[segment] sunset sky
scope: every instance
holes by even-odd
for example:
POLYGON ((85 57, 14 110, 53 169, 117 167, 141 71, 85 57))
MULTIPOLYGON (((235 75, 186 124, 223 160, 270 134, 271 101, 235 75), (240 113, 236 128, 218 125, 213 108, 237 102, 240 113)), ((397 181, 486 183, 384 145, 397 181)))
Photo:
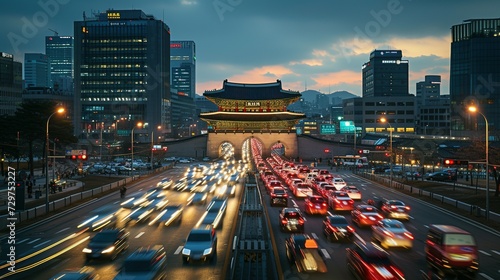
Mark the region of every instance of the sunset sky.
POLYGON ((19 0, 2 3, 0 33, 0 51, 13 54, 16 60, 23 62, 25 52, 44 52, 44 37, 55 34, 50 29, 56 30, 61 35, 73 35, 73 21, 82 19, 83 11, 88 17, 94 12, 110 9, 139 9, 164 21, 171 28, 171 40, 195 40, 197 51, 197 93, 201 94, 206 90, 221 88, 224 79, 234 82, 251 83, 274 82, 277 78, 282 80, 284 89, 303 91, 306 87, 326 93, 343 90, 361 95, 361 65, 369 60, 369 54, 375 49, 400 49, 403 53, 403 59, 409 60, 410 78, 410 93, 415 93, 415 84, 429 74, 442 76, 442 93, 449 94, 450 27, 471 18, 500 18, 500 1, 442 0, 438 1, 422 0, 345 0, 341 1, 321 0, 175 0, 152 1, 148 0, 85 0, 19 0), (25 27, 30 24, 35 28, 30 30, 25 27))

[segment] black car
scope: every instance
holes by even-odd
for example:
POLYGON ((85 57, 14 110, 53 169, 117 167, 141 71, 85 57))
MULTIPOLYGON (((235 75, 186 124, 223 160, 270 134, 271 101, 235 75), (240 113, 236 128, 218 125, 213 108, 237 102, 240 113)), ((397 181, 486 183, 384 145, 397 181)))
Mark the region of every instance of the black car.
POLYGON ((354 226, 350 225, 345 217, 341 215, 333 215, 331 216, 327 216, 323 221, 323 232, 329 241, 333 242, 336 241, 351 241, 355 231, 354 226))
POLYGON ((295 264, 299 272, 314 272, 327 273, 327 267, 323 259, 320 254, 317 241, 307 234, 293 234, 285 240, 285 244, 287 257, 289 261, 295 264))
POLYGON ((280 229, 284 231, 297 232, 304 232, 304 228, 305 220, 302 214, 299 209, 295 208, 283 208, 280 212, 280 217, 279 215, 280 223, 280 229))
POLYGON ((443 172, 439 171, 441 172, 437 172, 426 174, 425 178, 426 180, 443 181, 455 181, 456 179, 456 175, 447 172, 443 172))
POLYGON ((192 229, 187 238, 182 251, 182 258, 184 263, 188 263, 190 261, 201 261, 214 260, 217 254, 217 236, 214 228, 209 227, 204 228, 196 228, 192 229))
POLYGON ((355 241, 353 248, 346 248, 346 252, 347 266, 351 273, 355 275, 357 279, 388 279, 401 280, 405 279, 404 275, 401 269, 395 264, 391 260, 388 253, 376 245, 367 242, 355 241))
POLYGON ((98 258, 108 258, 113 260, 121 253, 128 248, 129 244, 128 241, 129 233, 122 229, 107 229, 97 233, 94 237, 91 238, 89 244, 82 250, 86 255, 87 260, 98 258))

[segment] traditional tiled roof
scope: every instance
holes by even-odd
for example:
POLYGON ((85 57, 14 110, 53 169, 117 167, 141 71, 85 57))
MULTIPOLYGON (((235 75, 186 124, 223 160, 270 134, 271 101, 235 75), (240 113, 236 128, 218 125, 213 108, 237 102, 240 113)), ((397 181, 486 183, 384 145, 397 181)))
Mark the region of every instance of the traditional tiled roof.
POLYGON ((284 111, 286 112, 217 112, 201 113, 200 118, 208 120, 233 121, 253 122, 272 121, 284 121, 304 119, 305 115, 301 113, 290 112, 284 111))
POLYGON ((281 80, 276 80, 278 81, 273 83, 253 84, 245 84, 229 82, 226 80, 224 80, 222 89, 210 91, 205 91, 203 95, 208 98, 234 99, 239 100, 266 100, 273 99, 296 98, 300 98, 301 94, 296 91, 284 90, 282 89, 281 80))

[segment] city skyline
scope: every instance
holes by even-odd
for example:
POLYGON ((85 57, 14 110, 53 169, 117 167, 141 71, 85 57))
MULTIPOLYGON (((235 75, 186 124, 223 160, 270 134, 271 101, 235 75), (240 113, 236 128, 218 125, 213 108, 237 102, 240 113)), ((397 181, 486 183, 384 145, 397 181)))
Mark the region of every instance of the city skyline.
POLYGON ((171 28, 171 40, 193 40, 197 46, 197 94, 202 94, 206 90, 221 89, 223 80, 245 83, 265 83, 280 79, 285 89, 302 91, 306 88, 326 93, 343 90, 361 96, 361 66, 368 60, 370 52, 376 49, 393 49, 402 50, 403 58, 409 60, 410 77, 409 92, 416 93, 416 83, 424 80, 425 75, 442 75, 442 94, 449 94, 449 65, 451 37, 450 27, 472 18, 498 18, 496 11, 500 3, 488 1, 433 1, 390 0, 381 2, 363 1, 344 3, 288 1, 286 7, 278 2, 234 0, 221 0, 207 1, 183 0, 164 2, 143 0, 140 5, 133 1, 107 1, 103 3, 93 0, 83 3, 67 0, 49 0, 36 2, 31 5, 6 3, 2 13, 3 24, 0 28, 4 40, 0 40, 0 50, 14 55, 15 61, 23 61, 24 53, 35 52, 44 53, 44 39, 57 31, 60 36, 73 35, 73 22, 82 20, 84 11, 88 18, 95 12, 110 9, 139 9, 164 21, 171 28))

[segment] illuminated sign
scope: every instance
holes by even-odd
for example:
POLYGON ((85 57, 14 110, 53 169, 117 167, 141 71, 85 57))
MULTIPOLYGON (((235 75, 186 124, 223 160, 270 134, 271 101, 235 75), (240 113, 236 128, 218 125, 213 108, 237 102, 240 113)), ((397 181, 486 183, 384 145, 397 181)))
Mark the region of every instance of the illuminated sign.
POLYGON ((182 48, 182 44, 178 43, 171 43, 170 46, 170 48, 182 48))
POLYGON ((120 19, 121 17, 119 12, 108 12, 107 14, 107 18, 110 19, 120 19))
POLYGON ((331 124, 321 124, 320 129, 320 134, 323 135, 332 134, 336 134, 336 130, 335 125, 331 124))
POLYGON ((340 121, 340 132, 341 134, 346 133, 354 133, 355 129, 355 127, 354 122, 350 121, 340 121))
POLYGON ((246 102, 245 105, 247 107, 260 107, 261 105, 261 103, 259 102, 246 102))
POLYGON ((2 52, 2 57, 9 58, 13 58, 13 55, 6 53, 2 52))

